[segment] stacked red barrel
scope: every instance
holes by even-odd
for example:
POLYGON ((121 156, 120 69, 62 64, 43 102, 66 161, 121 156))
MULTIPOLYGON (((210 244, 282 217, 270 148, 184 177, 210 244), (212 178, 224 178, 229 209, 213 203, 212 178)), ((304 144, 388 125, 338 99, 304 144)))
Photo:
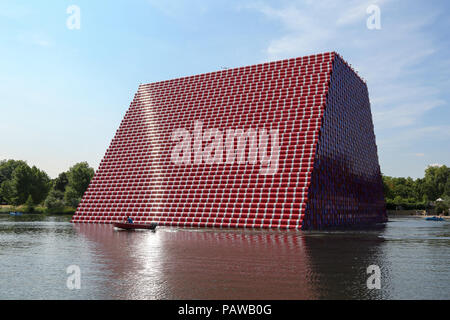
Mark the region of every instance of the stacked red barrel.
MULTIPOLYGON (((321 54, 220 71, 143 85, 139 89, 72 220, 78 223, 110 223, 122 220, 127 215, 142 223, 156 222, 164 226, 191 227, 309 229, 340 225, 378 222, 384 219, 384 199, 380 193, 381 180, 366 85, 336 53, 321 54), (196 161, 197 150, 204 153, 211 141, 206 132, 223 133, 224 140, 227 130, 256 131, 260 140, 263 133, 277 133, 276 138, 279 143, 279 158, 274 172, 262 173, 263 163, 252 160, 252 149, 246 146, 244 161, 227 162, 226 151, 213 161, 196 161), (181 163, 173 163, 173 152, 177 143, 173 138, 174 132, 185 132, 192 135, 192 153, 181 163)), ((267 148, 274 151, 274 140, 269 140, 267 148)))

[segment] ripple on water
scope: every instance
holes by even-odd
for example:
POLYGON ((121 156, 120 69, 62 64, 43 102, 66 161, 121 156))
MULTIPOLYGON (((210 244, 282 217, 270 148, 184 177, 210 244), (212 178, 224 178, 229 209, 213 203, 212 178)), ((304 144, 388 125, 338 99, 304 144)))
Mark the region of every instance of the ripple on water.
POLYGON ((47 218, 25 217, 21 219, 0 216, 0 299, 391 299, 448 299, 450 279, 448 264, 450 260, 450 236, 449 223, 431 223, 422 219, 410 218, 394 218, 383 228, 372 230, 292 232, 288 231, 160 228, 155 232, 116 232, 111 226, 93 225, 71 225, 67 218, 47 218), (382 273, 382 290, 367 290, 367 267, 374 264, 380 266, 382 273), (81 268, 81 290, 69 290, 66 285, 68 275, 66 270, 72 264, 81 268))

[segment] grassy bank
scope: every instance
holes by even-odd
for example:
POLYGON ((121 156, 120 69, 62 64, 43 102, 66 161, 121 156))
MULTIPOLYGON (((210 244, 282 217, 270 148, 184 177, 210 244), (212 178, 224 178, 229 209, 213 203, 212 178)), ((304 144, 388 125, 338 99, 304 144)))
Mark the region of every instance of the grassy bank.
POLYGON ((424 211, 426 210, 387 210, 387 214, 390 215, 420 215, 424 215, 424 211))
POLYGON ((21 212, 25 214, 58 215, 72 215, 75 213, 76 209, 72 207, 67 207, 55 209, 49 209, 43 206, 39 206, 33 207, 31 211, 27 206, 23 205, 19 206, 2 205, 1 207, 0 205, 0 214, 8 214, 11 212, 21 212))

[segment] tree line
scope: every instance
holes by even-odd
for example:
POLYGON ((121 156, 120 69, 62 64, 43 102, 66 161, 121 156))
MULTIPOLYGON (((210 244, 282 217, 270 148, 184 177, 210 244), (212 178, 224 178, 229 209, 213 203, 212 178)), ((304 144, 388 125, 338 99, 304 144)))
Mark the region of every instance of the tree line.
POLYGON ((39 169, 35 166, 30 167, 25 161, 17 160, 2 160, 0 163, 0 201, 1 205, 22 206, 25 212, 32 212, 39 209, 44 212, 73 212, 78 205, 91 180, 94 175, 94 169, 90 167, 87 162, 80 162, 71 167, 68 171, 60 173, 57 178, 51 179, 45 171, 39 169))
POLYGON ((414 209, 423 210, 433 208, 439 213, 448 211, 450 204, 450 168, 444 165, 440 166, 435 165, 427 167, 423 178, 413 179, 409 177, 407 178, 383 176, 384 191, 387 209, 414 209))
MULTIPOLYGON (((17 160, 1 160, 0 165, 0 204, 14 206, 24 206, 25 211, 32 212, 39 208, 45 212, 73 212, 78 205, 94 174, 94 169, 90 167, 87 162, 80 162, 71 167, 68 171, 60 173, 57 178, 51 180, 46 172, 34 166, 30 167, 25 161, 17 160)), ((450 204, 450 167, 444 166, 429 166, 426 170, 423 178, 414 179, 410 178, 383 176, 384 191, 387 209, 427 209, 434 207, 438 213, 448 211, 450 204), (441 199, 443 201, 435 201, 441 199)))

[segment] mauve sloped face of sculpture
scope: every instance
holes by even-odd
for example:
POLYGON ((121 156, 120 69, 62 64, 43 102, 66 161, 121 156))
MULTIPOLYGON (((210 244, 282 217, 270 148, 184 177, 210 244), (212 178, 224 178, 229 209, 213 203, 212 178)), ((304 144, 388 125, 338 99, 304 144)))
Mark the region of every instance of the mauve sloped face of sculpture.
MULTIPOLYGON (((72 222, 110 223, 122 220, 128 213, 134 221, 142 223, 156 222, 160 225, 186 227, 309 229, 346 224, 372 223, 383 220, 384 200, 381 195, 366 196, 378 190, 381 181, 367 91, 361 92, 362 81, 334 52, 268 63, 141 85, 76 212, 72 222), (364 108, 361 119, 361 126, 353 126, 350 121, 332 122, 329 117, 340 117, 342 106, 349 103, 340 95, 357 90, 360 97, 350 104, 354 111, 358 104, 364 108), (362 157, 370 157, 370 167, 354 176, 352 168, 345 176, 345 165, 357 168, 362 157), (345 145, 325 138, 337 132, 346 132, 338 136, 346 141, 345 145), (340 201, 345 190, 354 191, 357 185, 366 188, 357 194, 350 191, 348 200, 340 201), (320 209, 331 207, 340 212, 338 218, 333 211, 324 211, 328 218, 321 219, 320 209), (353 81, 345 80, 345 72, 335 72, 333 68, 347 68, 348 78, 355 77, 353 81), (339 189, 337 180, 343 178, 348 185, 343 189, 339 189), (354 210, 359 196, 363 210, 354 210), (311 185, 330 180, 328 186, 311 185), (349 218, 361 214, 362 220, 349 218), (343 153, 337 150, 341 145, 345 148, 343 153), (356 143, 363 136, 365 143, 356 143), (322 192, 334 193, 319 197, 322 192), (314 170, 320 171, 321 175, 315 175, 314 170)), ((350 112, 343 112, 344 116, 355 115, 350 112)))
POLYGON ((378 158, 367 86, 356 74, 340 57, 336 56, 334 60, 323 120, 308 193, 308 200, 306 213, 302 229, 319 229, 332 227, 361 226, 367 226, 387 221, 382 181, 378 158))

